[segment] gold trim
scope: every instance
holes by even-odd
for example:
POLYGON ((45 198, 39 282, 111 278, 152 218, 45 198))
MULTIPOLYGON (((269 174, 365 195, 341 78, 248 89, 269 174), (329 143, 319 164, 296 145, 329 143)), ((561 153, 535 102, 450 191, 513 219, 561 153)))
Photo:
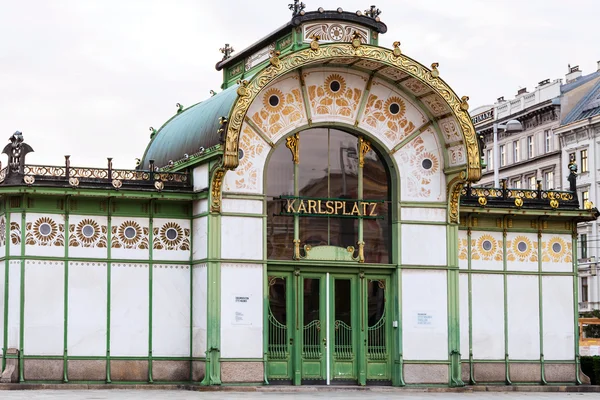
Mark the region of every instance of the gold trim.
POLYGON ((295 52, 281 58, 278 66, 269 65, 254 75, 250 81, 242 81, 238 91, 238 97, 231 111, 224 147, 224 156, 223 167, 227 169, 235 169, 239 163, 238 155, 240 131, 247 111, 262 89, 276 79, 291 71, 307 65, 334 59, 353 57, 359 59, 376 61, 384 65, 393 67, 417 79, 426 84, 449 105, 460 126, 467 152, 467 164, 465 180, 476 181, 481 177, 480 155, 475 130, 467 111, 468 105, 466 95, 461 99, 456 94, 442 79, 434 77, 429 69, 412 59, 402 54, 398 55, 391 50, 365 44, 357 48, 348 43, 332 43, 295 52))
POLYGON ((461 171, 460 174, 451 179, 447 187, 447 196, 449 200, 449 208, 448 217, 450 223, 459 223, 459 208, 460 196, 463 190, 465 182, 466 175, 465 171, 461 171))
POLYGON ((221 167, 217 167, 213 174, 213 177, 211 185, 211 212, 217 212, 217 213, 221 211, 221 200, 222 184, 225 173, 225 169, 221 167))
POLYGON ((359 163, 359 167, 362 168, 364 167, 364 158, 367 153, 371 150, 371 146, 370 143, 361 136, 361 137, 358 138, 358 147, 359 163))
POLYGON ((293 161, 295 164, 299 164, 299 133, 297 133, 293 135, 286 138, 286 147, 291 150, 293 161))

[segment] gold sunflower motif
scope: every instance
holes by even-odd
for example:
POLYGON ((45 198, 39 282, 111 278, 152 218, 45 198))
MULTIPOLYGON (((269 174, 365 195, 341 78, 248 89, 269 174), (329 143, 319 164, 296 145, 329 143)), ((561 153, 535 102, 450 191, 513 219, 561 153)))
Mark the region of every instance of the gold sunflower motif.
POLYGON ((494 255, 497 250, 497 242, 492 236, 488 234, 483 234, 477 241, 477 247, 478 251, 482 254, 484 260, 492 260, 494 255))
POLYGON ((558 237, 554 237, 548 241, 546 251, 551 258, 553 262, 560 262, 564 255, 567 250, 567 244, 562 238, 558 237))
POLYGON ((325 91, 329 97, 335 98, 340 97, 345 93, 347 85, 345 79, 341 75, 337 74, 332 74, 327 77, 325 81, 323 86, 325 91))
POLYGON ((383 108, 383 112, 387 118, 394 121, 402 119, 406 111, 406 106, 403 99, 397 96, 392 96, 385 101, 383 108))
POLYGON ((269 88, 265 93, 263 99, 263 107, 270 112, 277 113, 284 107, 285 103, 284 95, 282 91, 276 88, 269 88))
POLYGON ((142 236, 142 229, 138 223, 130 220, 131 221, 126 221, 121 224, 118 229, 118 235, 119 239, 127 248, 131 248, 137 244, 141 240, 142 236))
POLYGON ((78 223, 76 227, 76 235, 79 241, 85 245, 89 245, 96 242, 100 236, 100 227, 98 223, 92 219, 84 219, 78 223))
POLYGON ((523 260, 529 256, 532 250, 532 243, 530 239, 524 236, 517 236, 512 242, 512 247, 514 252, 517 257, 523 260))
POLYGON ((36 220, 33 225, 33 233, 36 239, 41 245, 45 245, 52 242, 57 237, 58 233, 58 226, 54 220, 48 217, 41 217, 36 220))
POLYGON ((437 156, 430 152, 423 152, 418 155, 416 160, 423 176, 430 176, 435 174, 439 169, 439 162, 437 156))
POLYGON ((161 227, 159 235, 160 239, 165 245, 168 250, 177 249, 183 240, 184 238, 184 233, 182 228, 179 224, 172 222, 168 222, 161 227))

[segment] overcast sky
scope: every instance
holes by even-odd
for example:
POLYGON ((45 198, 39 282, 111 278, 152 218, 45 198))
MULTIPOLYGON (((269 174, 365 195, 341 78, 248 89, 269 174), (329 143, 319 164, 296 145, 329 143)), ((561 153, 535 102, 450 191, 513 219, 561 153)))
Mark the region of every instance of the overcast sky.
MULTIPOLYGON (((186 107, 209 97, 209 90, 220 90, 221 75, 213 66, 222 58, 219 49, 226 41, 239 51, 287 22, 292 16, 286 5, 292 0, 241 1, 237 0, 0 0, 0 146, 16 130, 22 131, 26 140, 36 151, 27 158, 30 164, 62 164, 65 154, 72 155, 72 165, 104 166, 108 157, 113 157, 116 168, 133 168, 136 157, 141 157, 149 140, 149 126, 158 128, 175 113, 178 101, 186 107)), ((373 2, 383 11, 380 18, 388 25, 388 32, 380 37, 380 44, 387 47, 399 39, 404 53, 427 66, 439 61, 441 75, 459 95, 469 95, 471 108, 491 103, 499 96, 513 98, 519 88, 533 89, 542 79, 564 78, 568 64, 579 65, 585 74, 595 71, 600 57, 598 21, 600 0, 565 1, 561 0, 304 0, 308 11, 341 7, 347 11, 365 10, 373 2)))

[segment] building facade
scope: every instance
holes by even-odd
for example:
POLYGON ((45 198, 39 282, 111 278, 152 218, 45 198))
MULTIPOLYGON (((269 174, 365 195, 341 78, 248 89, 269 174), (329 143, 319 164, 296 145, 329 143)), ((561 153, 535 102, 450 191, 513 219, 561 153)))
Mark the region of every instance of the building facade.
POLYGON ((391 50, 378 46, 378 37, 387 31, 375 8, 354 14, 340 10, 305 12, 303 3, 295 2, 290 22, 234 56, 227 45, 217 68, 224 74, 221 93, 179 112, 153 134, 138 169, 88 168, 72 167, 67 157, 63 166, 26 165, 25 156, 31 149, 17 132, 5 148, 10 164, 0 172, 2 204, 1 239, 4 262, 0 266, 4 381, 176 382, 190 384, 370 384, 459 386, 482 383, 581 383, 578 351, 575 223, 597 218, 597 209, 581 210, 573 193, 542 190, 486 190, 470 186, 481 178, 480 149, 466 101, 442 80, 436 62, 428 68, 403 54, 398 41, 391 50))

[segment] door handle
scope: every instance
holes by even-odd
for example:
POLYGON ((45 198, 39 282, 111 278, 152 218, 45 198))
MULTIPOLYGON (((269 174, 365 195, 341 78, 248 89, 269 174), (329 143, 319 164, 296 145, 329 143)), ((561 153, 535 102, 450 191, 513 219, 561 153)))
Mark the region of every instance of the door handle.
POLYGON ((289 340, 289 344, 292 345, 293 345, 293 338, 290 338, 289 340))
POLYGON ((327 347, 327 338, 323 338, 323 342, 325 347, 327 347))

